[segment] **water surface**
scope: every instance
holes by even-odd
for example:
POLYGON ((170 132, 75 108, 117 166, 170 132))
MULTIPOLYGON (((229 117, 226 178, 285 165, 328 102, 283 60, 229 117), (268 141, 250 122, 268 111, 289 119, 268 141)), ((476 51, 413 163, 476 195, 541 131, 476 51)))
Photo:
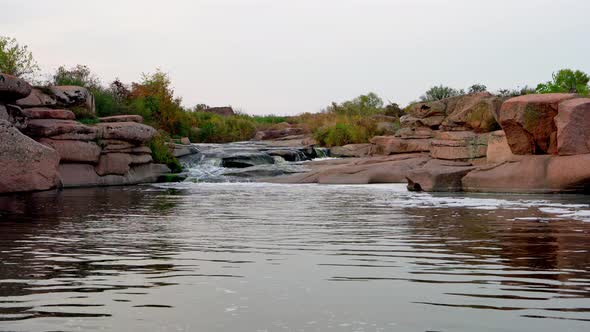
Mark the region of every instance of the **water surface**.
POLYGON ((83 189, 0 198, 0 331, 414 331, 590 331, 590 245, 589 200, 586 196, 436 195, 409 193, 400 185, 340 186, 258 184, 254 183, 185 183, 170 185, 83 189))

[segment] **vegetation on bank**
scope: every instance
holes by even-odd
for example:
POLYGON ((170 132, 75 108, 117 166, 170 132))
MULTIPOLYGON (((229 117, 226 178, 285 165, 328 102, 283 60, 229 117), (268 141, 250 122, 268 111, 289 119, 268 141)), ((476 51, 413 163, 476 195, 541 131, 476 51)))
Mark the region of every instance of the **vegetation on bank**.
MULTIPOLYGON (((330 147, 354 143, 366 143, 375 135, 392 134, 399 128, 399 118, 406 113, 398 104, 390 102, 386 104, 380 97, 372 92, 341 103, 332 103, 318 113, 305 113, 295 116, 252 116, 240 113, 228 116, 203 111, 209 107, 203 104, 187 107, 182 105, 182 99, 174 94, 170 77, 159 69, 152 73, 143 74, 136 82, 126 83, 117 79, 106 85, 86 66, 79 65, 69 68, 61 66, 44 85, 76 85, 88 88, 95 95, 96 115, 80 110, 74 110, 79 121, 90 124, 98 122, 97 117, 125 114, 140 114, 147 124, 157 128, 161 134, 151 144, 155 160, 166 163, 175 169, 177 162, 166 147, 167 140, 187 137, 193 142, 221 143, 253 139, 257 131, 285 128, 285 123, 300 128, 314 137, 318 144, 330 147)), ((553 74, 552 80, 538 85, 535 89, 528 87, 513 89, 500 89, 494 94, 507 98, 532 93, 571 92, 585 95, 589 93, 589 76, 581 71, 563 69, 553 74)), ((0 72, 30 79, 40 70, 27 46, 19 45, 15 39, 0 36, 0 72)), ((432 86, 419 99, 424 102, 434 101, 456 96, 488 91, 484 84, 475 84, 464 90, 442 85, 432 86)))

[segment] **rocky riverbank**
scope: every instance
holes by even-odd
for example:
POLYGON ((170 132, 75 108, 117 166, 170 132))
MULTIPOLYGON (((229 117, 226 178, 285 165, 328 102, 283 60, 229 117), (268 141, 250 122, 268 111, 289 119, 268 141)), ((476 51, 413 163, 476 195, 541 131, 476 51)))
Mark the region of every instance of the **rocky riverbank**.
POLYGON ((9 75, 0 74, 0 193, 6 193, 47 190, 61 187, 65 188, 95 186, 126 185, 157 181, 160 176, 171 171, 167 166, 153 163, 152 152, 146 144, 156 133, 155 128, 142 124, 143 120, 140 116, 117 116, 99 119, 99 123, 88 125, 76 121, 76 113, 94 114, 94 98, 87 89, 74 86, 54 86, 43 89, 32 88, 27 82, 9 75))
POLYGON ((423 191, 508 192, 531 193, 586 192, 590 186, 590 99, 579 97, 573 94, 557 94, 527 95, 505 100, 487 93, 480 93, 464 96, 454 97, 439 101, 413 104, 401 119, 402 128, 393 136, 382 136, 373 138, 370 144, 355 144, 331 149, 333 155, 354 158, 308 164, 311 170, 307 173, 264 180, 285 183, 361 184, 372 183, 408 183, 408 190, 423 191))

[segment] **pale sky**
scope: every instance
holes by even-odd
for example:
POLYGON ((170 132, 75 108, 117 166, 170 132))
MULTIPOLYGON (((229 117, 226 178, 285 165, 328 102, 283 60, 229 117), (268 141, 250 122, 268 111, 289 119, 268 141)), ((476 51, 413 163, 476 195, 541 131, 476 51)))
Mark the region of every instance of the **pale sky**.
POLYGON ((158 67, 170 74, 176 92, 187 106, 204 103, 214 106, 230 105, 251 114, 293 114, 318 111, 333 101, 343 101, 371 91, 378 93, 383 99, 397 102, 402 106, 417 98, 431 86, 442 83, 458 88, 465 88, 474 83, 482 83, 492 90, 535 84, 550 79, 552 72, 567 67, 590 72, 590 0, 254 0, 0 0, 0 34, 12 37, 29 46, 46 75, 61 65, 87 64, 106 84, 117 77, 126 82, 137 81, 142 72, 152 72, 158 67))

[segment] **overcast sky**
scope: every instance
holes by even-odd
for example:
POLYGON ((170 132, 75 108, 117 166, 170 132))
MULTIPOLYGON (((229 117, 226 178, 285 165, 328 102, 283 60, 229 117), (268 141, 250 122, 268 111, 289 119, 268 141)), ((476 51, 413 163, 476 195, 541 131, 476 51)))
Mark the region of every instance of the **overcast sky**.
POLYGON ((137 81, 142 72, 152 72, 158 67, 170 74, 176 93, 187 107, 203 102, 212 106, 231 105, 250 114, 293 114, 318 111, 332 101, 342 101, 370 91, 378 93, 383 99, 405 104, 417 98, 430 86, 441 83, 462 89, 474 83, 483 83, 493 90, 535 84, 550 79, 552 72, 566 66, 590 72, 590 0, 240 0, 88 0, 0 0, 0 34, 14 37, 31 48, 44 73, 50 73, 60 65, 86 64, 106 83, 117 77, 126 82, 137 81))

